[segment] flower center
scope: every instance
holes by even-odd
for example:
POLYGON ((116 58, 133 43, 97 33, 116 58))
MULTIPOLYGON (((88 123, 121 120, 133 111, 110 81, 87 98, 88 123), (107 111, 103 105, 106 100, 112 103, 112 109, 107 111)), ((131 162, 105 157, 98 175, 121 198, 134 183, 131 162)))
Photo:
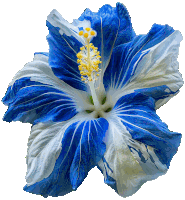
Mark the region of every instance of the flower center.
MULTIPOLYGON (((107 97, 104 97, 102 101, 101 102, 101 108, 100 110, 92 109, 91 107, 91 110, 86 110, 86 113, 89 113, 94 114, 92 115, 96 118, 102 117, 106 118, 106 115, 111 111, 113 107, 111 103, 107 101, 107 97)), ((94 102, 92 96, 90 96, 90 103, 94 105, 94 102)))

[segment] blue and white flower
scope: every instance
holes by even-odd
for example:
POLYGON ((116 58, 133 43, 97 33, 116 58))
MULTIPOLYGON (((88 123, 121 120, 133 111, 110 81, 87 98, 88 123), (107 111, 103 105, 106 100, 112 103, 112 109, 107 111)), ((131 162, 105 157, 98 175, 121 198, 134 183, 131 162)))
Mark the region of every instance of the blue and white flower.
POLYGON ((100 169, 105 178, 105 183, 112 187, 118 194, 124 197, 132 195, 147 181, 152 180, 166 173, 170 165, 171 160, 180 144, 181 134, 169 131, 167 125, 161 121, 155 111, 178 93, 183 83, 182 77, 178 70, 178 64, 177 60, 179 45, 182 39, 181 32, 173 30, 170 26, 154 24, 147 35, 136 35, 133 30, 128 12, 122 4, 118 3, 115 8, 105 4, 96 14, 87 8, 79 18, 70 24, 54 9, 47 18, 49 33, 47 38, 49 45, 49 53, 35 53, 33 61, 25 65, 15 76, 9 86, 3 101, 9 107, 3 119, 8 122, 19 121, 33 124, 28 143, 26 185, 23 190, 31 193, 40 194, 45 197, 52 196, 62 196, 78 188, 86 177, 89 171, 96 166, 100 169))

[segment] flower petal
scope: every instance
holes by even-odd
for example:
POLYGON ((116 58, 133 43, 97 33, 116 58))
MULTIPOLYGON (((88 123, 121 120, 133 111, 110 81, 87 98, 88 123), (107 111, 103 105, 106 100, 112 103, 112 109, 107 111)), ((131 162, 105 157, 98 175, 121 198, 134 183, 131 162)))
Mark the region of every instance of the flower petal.
POLYGON ((97 32, 97 36, 93 38, 92 42, 99 50, 101 54, 101 59, 102 63, 100 67, 102 70, 102 74, 103 74, 110 60, 112 52, 114 47, 120 44, 126 43, 132 40, 132 39, 135 35, 134 30, 133 32, 132 25, 130 19, 130 17, 126 8, 123 4, 119 3, 117 3, 116 8, 114 8, 109 5, 105 5, 101 7, 97 13, 93 12, 89 9, 86 9, 82 15, 80 16, 79 20, 89 20, 91 23, 91 27, 97 32))
POLYGON ((104 72, 110 60, 113 49, 115 46, 130 41, 135 35, 133 30, 128 12, 123 4, 117 3, 116 8, 112 8, 110 5, 104 5, 97 13, 93 13, 88 9, 84 12, 78 20, 74 20, 72 24, 68 23, 55 9, 50 14, 47 19, 47 25, 50 32, 47 38, 49 45, 50 49, 49 54, 49 63, 53 71, 56 76, 70 85, 78 89, 86 91, 88 90, 87 85, 82 82, 80 73, 78 69, 76 54, 80 51, 80 47, 85 44, 83 38, 78 36, 78 31, 87 27, 91 27, 97 31, 97 36, 93 38, 92 43, 99 49, 101 56, 102 63, 100 67, 102 71, 97 86, 101 84, 103 77, 104 72))
POLYGON ((116 12, 120 20, 120 27, 117 37, 114 47, 118 46, 118 45, 126 43, 132 40, 136 35, 132 27, 131 19, 129 15, 128 11, 125 6, 121 3, 118 2, 116 5, 116 12))
MULTIPOLYGON (((90 170, 100 161, 102 157, 105 152, 105 144, 102 142, 106 132, 108 128, 108 123, 104 118, 100 118, 96 120, 86 121, 80 124, 78 131, 77 129, 74 137, 78 136, 77 137, 79 138, 74 139, 75 144, 78 140, 78 144, 74 157, 70 170, 70 175, 71 183, 73 187, 73 189, 77 189, 87 175, 90 170)), ((73 148, 72 145, 71 148, 73 148)))
POLYGON ((144 95, 140 93, 133 93, 124 96, 119 99, 114 108, 114 111, 121 120, 123 124, 127 127, 129 131, 132 136, 132 138, 136 140, 151 146, 155 149, 156 154, 159 155, 161 162, 169 167, 169 164, 173 156, 176 152, 178 147, 180 144, 181 134, 169 131, 167 125, 160 120, 156 113, 155 108, 155 103, 154 99, 148 96, 144 95))
POLYGON ((104 80, 104 84, 107 91, 109 95, 114 96, 114 104, 122 95, 135 91, 143 93, 148 95, 152 97, 156 100, 156 108, 158 108, 165 103, 178 92, 179 88, 183 85, 182 77, 178 70, 178 64, 177 60, 179 43, 183 39, 179 31, 174 31, 171 27, 167 26, 157 25, 155 23, 150 31, 147 35, 143 35, 138 36, 131 42, 124 45, 121 45, 115 48, 112 57, 112 59, 105 73, 104 80))
POLYGON ((106 151, 103 159, 99 162, 99 166, 103 172, 105 177, 105 182, 108 178, 108 183, 110 183, 110 176, 112 179, 112 185, 117 191, 119 195, 126 197, 133 194, 147 181, 155 179, 159 176, 165 174, 169 168, 169 164, 179 145, 180 144, 181 134, 175 133, 169 131, 166 124, 164 124, 156 114, 154 108, 155 104, 153 99, 145 95, 133 93, 120 98, 109 117, 107 119, 109 123, 109 128, 104 141, 106 144, 106 151))
MULTIPOLYGON (((77 25, 75 27, 74 25, 69 23, 65 20, 63 18, 56 10, 53 10, 50 14, 47 19, 47 25, 49 30, 49 34, 47 38, 49 45, 49 64, 51 67, 55 75, 60 79, 64 81, 75 88, 82 90, 87 90, 85 83, 81 81, 81 76, 78 67, 76 54, 80 51, 80 47, 83 46, 83 40, 81 40, 81 38, 78 34, 79 29, 77 25)), ((84 23, 88 23, 85 19, 84 23)))
POLYGON ((18 120, 24 122, 35 123, 47 121, 61 121, 69 119, 75 115, 78 112, 85 108, 84 106, 88 104, 87 101, 87 95, 85 92, 76 90, 60 80, 54 75, 51 69, 48 64, 48 57, 42 54, 36 54, 33 62, 26 64, 24 68, 17 73, 14 78, 10 84, 6 94, 3 100, 4 104, 8 105, 9 107, 6 113, 5 112, 4 120, 9 122, 18 120))
POLYGON ((90 120, 86 115, 79 115, 65 122, 46 124, 38 124, 33 127, 28 144, 28 170, 27 179, 28 183, 25 187, 24 190, 29 192, 43 195, 44 197, 51 196, 60 196, 77 189, 87 175, 89 170, 95 166, 101 159, 105 151, 105 145, 102 141, 106 131, 108 128, 108 122, 102 118, 95 120, 90 120))

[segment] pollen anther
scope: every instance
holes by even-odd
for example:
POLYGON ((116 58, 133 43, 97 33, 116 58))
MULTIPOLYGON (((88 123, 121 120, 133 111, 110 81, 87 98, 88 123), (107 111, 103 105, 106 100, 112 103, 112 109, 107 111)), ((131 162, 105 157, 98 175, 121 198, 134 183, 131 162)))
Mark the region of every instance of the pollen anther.
POLYGON ((88 38, 89 34, 88 33, 84 33, 84 37, 87 38, 88 38))
POLYGON ((91 31, 91 35, 94 36, 95 34, 95 32, 93 31, 91 31))
POLYGON ((83 31, 80 31, 79 34, 81 37, 83 35, 83 31))
POLYGON ((92 29, 88 27, 84 30, 89 31, 92 29))

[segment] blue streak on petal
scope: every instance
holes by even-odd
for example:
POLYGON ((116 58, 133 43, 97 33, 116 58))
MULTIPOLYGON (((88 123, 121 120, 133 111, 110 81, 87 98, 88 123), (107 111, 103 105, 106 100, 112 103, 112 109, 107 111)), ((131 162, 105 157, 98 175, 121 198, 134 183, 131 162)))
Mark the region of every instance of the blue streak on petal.
POLYGON ((35 51, 34 56, 38 54, 40 55, 41 54, 46 56, 49 57, 49 53, 47 52, 36 52, 35 51))
MULTIPOLYGON (((105 159, 104 156, 102 159, 104 163, 104 167, 106 172, 106 177, 104 181, 104 182, 118 193, 117 187, 116 180, 109 176, 107 170, 107 166, 109 170, 113 173, 113 171, 109 166, 109 165, 105 159)), ((96 167, 101 171, 102 175, 103 173, 102 169, 98 166, 96 167)))
POLYGON ((156 100, 154 101, 157 101, 161 99, 164 99, 170 96, 170 95, 174 95, 179 92, 179 90, 175 92, 173 92, 170 88, 165 85, 161 85, 163 86, 158 86, 149 88, 139 89, 135 90, 136 93, 140 93, 150 96, 156 100))
POLYGON ((77 39, 72 36, 66 36, 65 34, 61 35, 59 32, 60 28, 52 26, 47 20, 47 25, 49 30, 49 34, 47 38, 49 45, 49 63, 55 75, 60 79, 64 81, 68 84, 77 89, 83 90, 86 91, 87 87, 81 80, 81 76, 78 67, 76 54, 80 51, 80 47, 83 46, 77 39))
POLYGON ((73 186, 73 189, 77 189, 92 168, 97 165, 97 164, 101 159, 104 153, 105 153, 106 147, 103 141, 103 139, 105 135, 105 133, 108 128, 108 123, 104 118, 100 118, 100 119, 92 121, 88 121, 87 123, 83 123, 83 126, 81 132, 79 144, 75 153, 73 162, 72 163, 70 171, 70 176, 71 182, 73 186))
MULTIPOLYGON (((141 151, 136 149, 135 148, 128 145, 128 146, 131 152, 132 150, 133 149, 138 152, 139 157, 140 157, 142 162, 145 163, 146 163, 147 160, 145 159, 141 151)), ((152 157, 152 159, 153 159, 153 158, 152 157)))
POLYGON ((157 115, 155 109, 155 103, 154 99, 148 96, 144 95, 140 93, 133 93, 122 97, 118 100, 114 108, 114 109, 117 114, 121 119, 122 123, 127 127, 127 129, 132 136, 132 138, 152 147, 153 147, 156 154, 161 162, 169 167, 171 159, 176 153, 181 140, 181 133, 169 132, 167 125, 161 121, 161 120, 157 115))
POLYGON ((109 64, 105 72, 104 77, 104 85, 106 90, 108 90, 110 86, 114 86, 115 88, 122 87, 127 83, 128 83, 134 74, 134 73, 137 68, 138 64, 143 57, 149 52, 148 49, 156 45, 162 41, 174 32, 173 28, 167 25, 163 26, 162 25, 154 24, 151 29, 147 35, 140 35, 135 37, 131 42, 117 46, 113 51, 111 59, 109 64))
POLYGON ((106 162, 106 165, 111 172, 113 173, 113 171, 110 167, 108 163, 104 157, 102 158, 104 159, 102 159, 105 164, 106 162))
POLYGON ((10 106, 4 116, 3 120, 8 122, 15 121, 28 122, 34 124, 41 122, 54 121, 54 122, 67 120, 71 118, 77 114, 73 100, 63 92, 53 88, 48 85, 45 85, 41 83, 32 81, 28 78, 21 78, 14 83, 14 85, 9 87, 2 101, 4 104, 10 106))
POLYGON ((150 160, 154 163, 156 168, 158 169, 157 164, 156 166, 155 161, 151 154, 150 154, 148 150, 148 146, 146 144, 145 146, 147 150, 147 152, 150 158, 150 160))
POLYGON ((107 177, 105 181, 104 180, 105 184, 106 184, 111 187, 111 188, 115 190, 115 192, 119 193, 118 192, 117 187, 115 179, 114 179, 107 174, 107 177))

